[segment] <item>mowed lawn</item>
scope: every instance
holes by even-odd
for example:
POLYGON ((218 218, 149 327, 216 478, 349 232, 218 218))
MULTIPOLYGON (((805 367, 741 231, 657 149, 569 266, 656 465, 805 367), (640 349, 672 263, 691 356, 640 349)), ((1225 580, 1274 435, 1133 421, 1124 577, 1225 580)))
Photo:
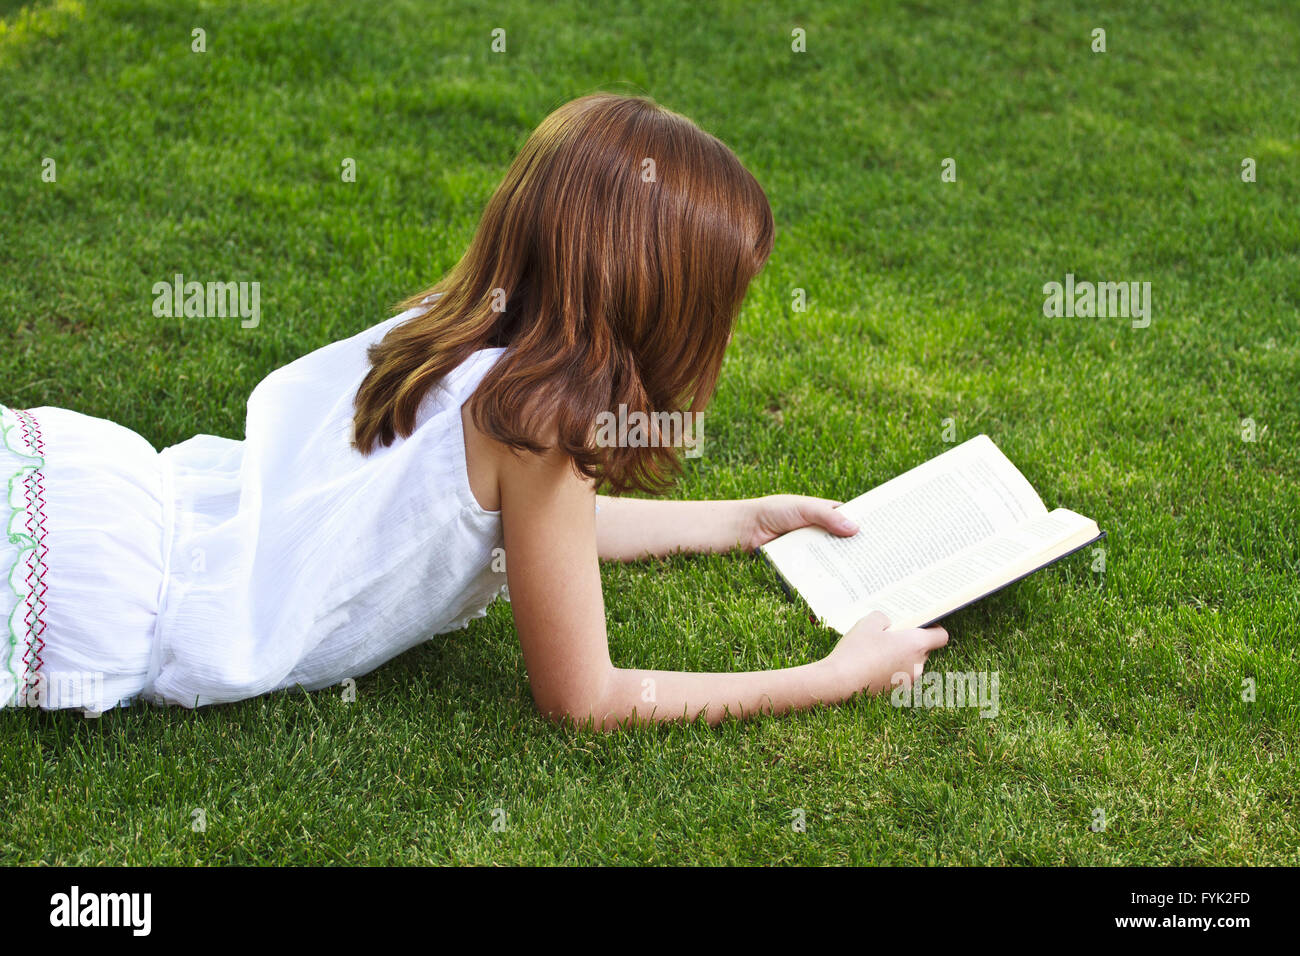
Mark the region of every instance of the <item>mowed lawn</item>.
MULTIPOLYGON (((1298 864, 1300 533, 1300 12, 1292 3, 1109 4, 1088 13, 1067 2, 992 2, 950 13, 943 4, 607 3, 309 3, 0 2, 0 403, 64 406, 127 424, 160 448, 200 432, 239 437, 248 393, 272 368, 387 317, 390 303, 431 283, 458 259, 493 188, 527 133, 560 102, 597 89, 647 93, 726 140, 766 187, 778 224, 777 248, 746 302, 706 426, 704 456, 688 463, 680 497, 739 497, 786 491, 849 498, 975 435, 989 433, 1047 500, 1094 517, 1107 532, 1104 575, 1085 552, 947 619, 951 644, 930 659, 936 671, 998 673, 998 716, 971 709, 898 709, 881 697, 785 718, 580 734, 535 716, 508 606, 359 679, 354 703, 338 692, 284 695, 196 711, 139 707, 91 720, 69 713, 0 712, 0 861, 22 863, 681 863, 1298 864), (154 318, 152 285, 186 279, 260 282, 262 320, 154 318), (1044 284, 1077 281, 1151 282, 1151 319, 1045 317, 1044 284), (806 53, 791 52, 795 27, 806 31, 806 53), (492 30, 505 29, 506 52, 492 52, 492 30)), ((779 667, 815 660, 834 644, 751 555, 607 565, 604 577, 612 655, 620 665, 715 670, 779 667)))

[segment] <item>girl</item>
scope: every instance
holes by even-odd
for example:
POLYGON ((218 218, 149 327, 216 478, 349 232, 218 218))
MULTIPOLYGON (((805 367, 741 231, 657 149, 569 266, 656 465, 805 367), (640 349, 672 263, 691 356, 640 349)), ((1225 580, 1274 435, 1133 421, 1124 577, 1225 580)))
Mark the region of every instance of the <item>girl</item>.
POLYGON ((625 723, 791 711, 883 689, 898 672, 918 675, 929 652, 947 642, 943 628, 890 631, 882 615, 866 617, 821 661, 783 670, 715 674, 615 668, 608 653, 598 561, 755 547, 798 526, 815 525, 842 536, 857 530, 825 499, 784 495, 737 501, 658 501, 597 495, 597 489, 659 491, 677 475, 679 448, 665 446, 657 412, 698 413, 710 398, 745 290, 772 251, 774 220, 761 188, 726 146, 682 117, 645 99, 600 94, 572 101, 551 114, 529 138, 488 205, 467 254, 439 284, 405 302, 401 314, 277 369, 252 390, 243 441, 200 435, 159 452, 126 427, 59 408, 0 409, 9 482, 9 531, 0 562, 10 573, 0 699, 7 703, 101 711, 136 698, 191 707, 248 698, 282 688, 320 689, 364 673, 431 636, 463 627, 507 587, 532 691, 541 714, 609 729, 625 723), (598 416, 621 409, 650 416, 650 441, 596 442, 598 416))

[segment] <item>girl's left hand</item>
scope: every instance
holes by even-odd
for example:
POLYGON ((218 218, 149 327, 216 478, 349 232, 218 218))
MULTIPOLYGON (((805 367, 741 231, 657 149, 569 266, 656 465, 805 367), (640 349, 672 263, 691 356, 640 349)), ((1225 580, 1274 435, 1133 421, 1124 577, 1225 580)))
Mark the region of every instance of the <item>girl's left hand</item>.
POLYGON ((748 548, 756 548, 787 532, 806 526, 820 527, 838 536, 847 537, 857 533, 859 527, 836 509, 842 502, 815 497, 783 494, 750 499, 752 510, 748 548))

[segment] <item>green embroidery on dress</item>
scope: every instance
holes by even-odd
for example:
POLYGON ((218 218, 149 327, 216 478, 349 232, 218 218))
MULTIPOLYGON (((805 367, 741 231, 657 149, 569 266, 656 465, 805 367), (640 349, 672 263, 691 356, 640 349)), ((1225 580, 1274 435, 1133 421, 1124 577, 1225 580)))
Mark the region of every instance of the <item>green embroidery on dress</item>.
POLYGON ((14 412, 6 406, 0 404, 0 437, 6 450, 24 460, 17 467, 8 480, 6 492, 10 513, 5 529, 9 542, 17 547, 14 561, 9 571, 8 580, 11 589, 21 602, 10 612, 5 628, 7 645, 4 649, 4 664, 14 683, 14 691, 10 700, 0 701, 0 706, 18 702, 22 689, 18 654, 20 630, 26 630, 25 615, 19 614, 27 595, 26 577, 22 572, 27 566, 27 557, 37 548, 37 542, 26 530, 26 497, 23 491, 34 474, 44 467, 44 457, 33 453, 24 439, 22 426, 14 412))

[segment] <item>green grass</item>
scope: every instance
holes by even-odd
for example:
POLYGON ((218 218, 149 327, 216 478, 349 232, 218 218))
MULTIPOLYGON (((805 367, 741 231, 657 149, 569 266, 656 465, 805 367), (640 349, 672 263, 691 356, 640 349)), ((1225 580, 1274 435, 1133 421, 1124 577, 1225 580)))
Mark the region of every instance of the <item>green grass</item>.
MULTIPOLYGON (((1090 514, 1109 532, 1104 581, 1080 555, 948 619, 952 640, 932 668, 1000 673, 1000 712, 896 709, 876 698, 786 718, 581 735, 536 718, 507 607, 360 679, 357 698, 287 694, 206 710, 137 708, 90 721, 68 713, 0 712, 0 860, 27 863, 677 863, 1300 864, 1296 787, 1300 681, 1294 633, 1300 605, 1300 189, 1300 14, 1291 2, 1105 5, 1087 13, 1066 2, 990 2, 955 13, 931 3, 722 4, 503 3, 225 4, 2 2, 0 39, 0 401, 15 406, 60 405, 125 423, 162 448, 198 432, 238 436, 249 391, 272 368, 386 317, 389 303, 430 283, 458 258, 494 185, 530 129, 563 100, 598 89, 648 93, 728 141, 766 187, 778 221, 777 249, 746 303, 708 423, 704 458, 689 463, 681 497, 735 497, 786 491, 849 497, 943 451, 941 420, 954 419, 959 439, 988 432, 1049 502, 1090 514), (150 287, 174 274, 262 283, 262 322, 154 319, 150 287), (1080 279, 1152 282, 1154 321, 1044 318, 1041 287, 1070 271, 1080 279), (507 29, 508 53, 489 52, 492 28, 507 29), (792 27, 807 29, 808 53, 790 52, 792 27), (189 52, 194 26, 207 29, 207 54, 189 52), (340 182, 342 158, 357 159, 358 182, 340 182), (942 158, 957 159, 957 183, 940 182, 942 158), (1257 160, 1258 182, 1241 182, 1242 158, 1257 160), (807 289, 809 311, 790 310, 794 287, 807 289), (1097 26, 1106 28, 1108 53, 1089 50, 1097 26), (40 180, 45 156, 57 160, 57 183, 40 180), (1258 423, 1258 441, 1242 441, 1242 418, 1258 423), (191 831, 193 809, 207 812, 207 832, 191 831)), ((812 661, 832 646, 756 560, 738 555, 605 568, 612 654, 620 665, 696 669, 762 668, 812 661)))

